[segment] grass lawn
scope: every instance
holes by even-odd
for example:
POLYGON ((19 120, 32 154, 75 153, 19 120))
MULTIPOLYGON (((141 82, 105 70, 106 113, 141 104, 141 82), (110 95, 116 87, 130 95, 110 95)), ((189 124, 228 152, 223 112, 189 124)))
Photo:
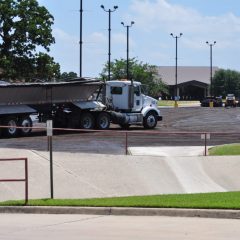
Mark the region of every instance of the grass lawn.
MULTIPOLYGON (((158 106, 174 106, 175 101, 173 100, 162 100, 158 101, 158 106)), ((185 105, 200 103, 199 101, 178 101, 178 105, 184 106, 185 105)))
POLYGON ((209 149, 209 155, 215 156, 214 155, 220 156, 227 155, 240 155, 240 144, 236 143, 238 144, 228 144, 214 147, 209 149))
MULTIPOLYGON (((50 199, 30 200, 28 205, 33 206, 79 206, 102 207, 131 207, 154 208, 189 208, 212 209, 240 209, 240 192, 225 192, 223 193, 214 193, 192 194, 179 194, 163 195, 145 196, 123 197, 108 198, 88 199, 58 199, 54 200, 50 199)), ((1 202, 0 205, 3 206, 17 206, 24 205, 24 201, 8 201, 6 202, 1 202)))

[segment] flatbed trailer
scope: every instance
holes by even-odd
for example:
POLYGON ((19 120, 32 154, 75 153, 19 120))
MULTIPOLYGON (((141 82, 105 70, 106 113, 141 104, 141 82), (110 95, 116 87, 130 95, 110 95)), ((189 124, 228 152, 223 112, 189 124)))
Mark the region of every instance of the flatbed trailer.
POLYGON ((30 115, 33 114, 37 114, 39 122, 44 122, 48 119, 53 119, 55 127, 75 127, 73 119, 77 117, 73 113, 79 116, 81 112, 85 111, 86 112, 90 109, 100 107, 98 112, 103 110, 103 105, 95 103, 89 98, 104 85, 101 81, 93 80, 86 80, 84 81, 57 82, 43 83, 36 83, 0 84, 0 125, 5 126, 9 126, 9 128, 5 128, 1 130, 2 134, 8 137, 13 137, 19 134, 23 135, 27 135, 31 132, 32 122, 30 115), (26 127, 21 129, 16 129, 17 126, 26 127), (66 118, 71 115, 71 120, 66 118))

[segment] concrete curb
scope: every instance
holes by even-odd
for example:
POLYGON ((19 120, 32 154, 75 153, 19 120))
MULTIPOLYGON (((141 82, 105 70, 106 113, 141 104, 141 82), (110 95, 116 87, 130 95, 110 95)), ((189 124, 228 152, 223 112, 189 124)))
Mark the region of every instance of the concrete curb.
POLYGON ((27 206, 22 207, 14 206, 0 206, 0 213, 10 213, 34 214, 75 214, 98 215, 113 215, 122 216, 120 215, 127 216, 162 216, 185 217, 189 217, 212 218, 236 219, 240 219, 240 210, 233 210, 199 209, 187 209, 165 208, 133 208, 111 207, 51 207, 37 206, 39 207, 27 206))

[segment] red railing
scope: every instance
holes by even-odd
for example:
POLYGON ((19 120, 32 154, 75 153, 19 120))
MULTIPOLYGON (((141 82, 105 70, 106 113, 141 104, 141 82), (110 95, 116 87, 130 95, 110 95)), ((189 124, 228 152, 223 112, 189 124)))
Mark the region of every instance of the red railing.
POLYGON ((25 205, 27 205, 28 201, 28 159, 26 158, 9 158, 5 159, 0 159, 0 162, 18 161, 24 161, 25 163, 25 178, 8 179, 0 179, 0 182, 25 182, 25 205))

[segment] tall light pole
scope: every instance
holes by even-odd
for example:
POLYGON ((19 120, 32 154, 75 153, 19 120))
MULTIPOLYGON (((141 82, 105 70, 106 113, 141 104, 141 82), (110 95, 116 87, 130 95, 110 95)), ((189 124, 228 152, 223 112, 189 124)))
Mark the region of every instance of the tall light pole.
POLYGON ((174 92, 175 96, 175 102, 174 107, 178 107, 177 100, 178 94, 177 87, 178 71, 177 72, 178 68, 177 70, 178 64, 177 66, 178 53, 177 48, 178 50, 178 38, 179 38, 184 34, 180 33, 179 36, 177 35, 174 36, 172 32, 170 35, 174 38, 175 38, 176 42, 176 57, 175 61, 176 59, 175 70, 175 92, 174 90, 175 94, 174 92))
POLYGON ((82 25, 83 19, 83 4, 82 0, 80 0, 80 43, 79 41, 80 45, 80 70, 79 75, 81 79, 82 77, 82 43, 83 45, 82 36, 83 23, 82 25))
POLYGON ((111 66, 110 67, 111 61, 111 13, 115 11, 117 11, 115 10, 119 7, 118 6, 114 6, 113 9, 114 10, 108 9, 109 10, 105 9, 104 5, 101 5, 101 8, 106 12, 108 12, 109 20, 109 30, 108 28, 109 38, 108 36, 109 40, 108 53, 108 81, 110 80, 110 76, 111 66))
POLYGON ((216 41, 212 42, 214 43, 209 43, 207 40, 206 44, 210 46, 210 94, 212 97, 212 77, 213 79, 212 72, 212 48, 216 43, 216 41))
MULTIPOLYGON (((133 22, 132 20, 130 25, 125 25, 124 22, 121 22, 122 25, 127 28, 127 69, 126 67, 127 74, 127 78, 129 81, 129 28, 132 27, 133 23, 134 25, 134 20, 133 22)), ((133 81, 131 78, 131 82, 133 81)))

